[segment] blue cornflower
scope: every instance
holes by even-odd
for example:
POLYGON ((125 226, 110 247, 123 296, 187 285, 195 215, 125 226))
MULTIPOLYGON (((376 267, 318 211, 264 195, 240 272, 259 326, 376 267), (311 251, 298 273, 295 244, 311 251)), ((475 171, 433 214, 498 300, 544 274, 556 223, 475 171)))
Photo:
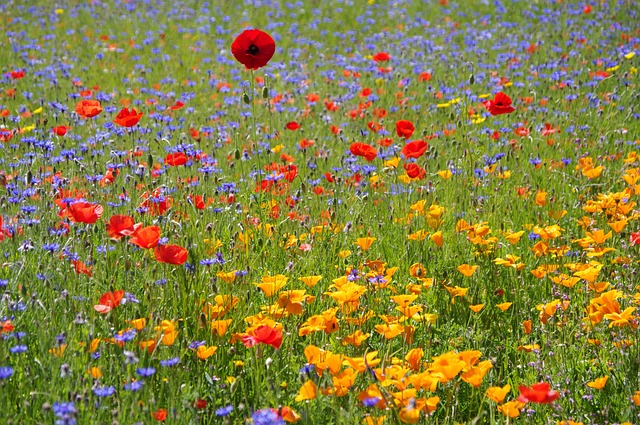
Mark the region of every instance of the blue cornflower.
POLYGON ((216 262, 215 258, 206 258, 208 259, 204 259, 200 260, 199 264, 203 266, 210 266, 214 264, 216 264, 216 262))
POLYGON ((175 357, 170 359, 160 361, 160 365, 164 367, 170 367, 174 366, 178 364, 180 360, 179 357, 175 357))
POLYGON ((118 342, 124 343, 132 340, 135 339, 137 333, 135 329, 131 329, 114 335, 114 339, 118 342))
POLYGON ((200 346, 202 346, 206 344, 206 341, 193 341, 189 346, 190 349, 196 349, 200 346))
POLYGON ((14 354, 19 353, 23 353, 27 351, 28 349, 29 348, 25 345, 17 345, 10 348, 9 351, 14 354))
POLYGON ((233 406, 231 405, 229 405, 224 407, 218 408, 215 412, 215 414, 220 417, 223 417, 229 415, 233 410, 233 406))
POLYGON ((96 396, 101 397, 107 397, 113 395, 115 392, 115 387, 113 386, 100 386, 102 387, 97 387, 93 389, 93 392, 96 396))
POLYGON ((359 279, 360 278, 358 269, 355 269, 355 268, 351 270, 347 277, 348 281, 355 281, 359 279))
POLYGON ((256 411, 252 414, 251 418, 254 425, 284 425, 285 423, 283 419, 277 413, 277 412, 271 409, 264 409, 256 411))
POLYGON ((4 380, 10 378, 13 374, 13 368, 9 366, 3 366, 5 367, 0 367, 0 380, 4 380))
POLYGON ((76 425, 76 420, 75 416, 77 411, 73 402, 63 403, 55 402, 53 406, 53 411, 57 419, 55 423, 57 425, 76 425))
POLYGON ((124 388, 125 390, 135 392, 139 390, 143 387, 143 382, 141 381, 134 381, 124 384, 124 388))
POLYGON ((376 275, 372 277, 371 277, 368 279, 370 283, 375 284, 383 285, 384 284, 388 281, 387 280, 383 275, 376 275))
POLYGON ((376 405, 381 399, 380 397, 368 397, 363 400, 363 405, 366 407, 371 407, 376 405))
POLYGON ((140 368, 136 369, 136 373, 141 376, 143 377, 147 377, 151 376, 156 373, 156 369, 152 367, 148 367, 146 368, 140 368))
POLYGON ((307 364, 300 368, 299 373, 301 374, 310 375, 315 369, 315 365, 311 364, 307 364))

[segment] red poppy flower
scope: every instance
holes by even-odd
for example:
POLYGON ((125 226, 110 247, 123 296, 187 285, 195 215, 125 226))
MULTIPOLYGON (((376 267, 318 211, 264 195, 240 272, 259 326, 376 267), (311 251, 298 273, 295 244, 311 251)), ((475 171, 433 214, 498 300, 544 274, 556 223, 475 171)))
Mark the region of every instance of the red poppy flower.
POLYGON ((106 172, 104 177, 100 180, 100 183, 101 187, 105 187, 108 184, 110 184, 114 182, 116 177, 118 176, 120 171, 119 169, 115 169, 109 168, 106 172))
POLYGON ((180 101, 176 101, 176 103, 168 108, 172 110, 177 110, 182 108, 184 105, 184 103, 180 101))
POLYGON ((193 205, 198 209, 200 210, 204 210, 206 206, 206 204, 203 196, 201 195, 189 195, 188 198, 193 205))
POLYGON ((114 308, 120 305, 121 301, 124 296, 124 290, 119 290, 112 292, 108 292, 102 295, 99 300, 99 304, 94 305, 94 309, 99 313, 106 314, 114 308))
POLYGON ((188 251, 184 248, 178 245, 159 245, 155 247, 154 252, 157 261, 161 262, 175 265, 179 265, 183 264, 187 261, 188 255, 188 251))
POLYGON ((407 120, 400 120, 396 122, 396 132, 398 136, 407 139, 414 133, 415 129, 415 128, 412 122, 407 120))
POLYGON ((428 143, 422 140, 415 140, 406 144, 403 148, 401 152, 406 158, 418 158, 424 154, 428 148, 428 143))
POLYGON ((194 407, 195 405, 196 409, 201 410, 206 409, 208 403, 207 402, 205 399, 197 399, 194 404, 194 407))
POLYGON ((103 207, 98 204, 93 204, 88 202, 80 201, 81 202, 76 202, 70 205, 68 208, 69 217, 72 221, 80 223, 93 224, 99 219, 103 212, 103 207))
POLYGON ((300 126, 297 122, 293 121, 292 122, 288 122, 285 127, 289 130, 296 130, 301 127, 300 126))
POLYGON ((302 138, 304 139, 301 139, 298 145, 299 145, 300 149, 306 149, 314 145, 315 143, 315 141, 302 138))
POLYGON ((378 140, 377 144, 378 143, 381 146, 386 147, 390 146, 393 142, 393 139, 389 138, 385 138, 378 140))
POLYGON ((525 403, 530 402, 545 404, 549 404, 558 399, 560 394, 556 391, 551 390, 550 384, 542 382, 532 385, 531 387, 519 386, 520 395, 517 400, 525 403))
POLYGON ((20 79, 24 77, 25 75, 25 74, 24 70, 21 70, 17 71, 11 71, 10 74, 10 78, 13 79, 20 79))
POLYGON ((370 162, 377 157, 377 150, 370 145, 363 143, 357 142, 350 145, 350 151, 354 156, 363 156, 366 160, 370 162))
POLYGON ((548 136, 560 131, 558 128, 554 128, 550 123, 546 123, 544 128, 541 130, 541 134, 544 136, 548 136))
POLYGON ((188 160, 188 158, 186 154, 182 152, 178 152, 176 153, 168 154, 165 158, 164 160, 165 164, 172 166, 178 166, 186 164, 188 160))
POLYGON ((530 133, 528 128, 524 127, 519 127, 515 129, 514 128, 514 133, 519 136, 524 137, 528 136, 530 133))
POLYGON ((377 62, 383 62, 387 61, 391 59, 391 56, 386 52, 378 52, 373 56, 373 60, 377 62))
POLYGON ((143 228, 138 229, 129 240, 129 242, 143 249, 148 249, 153 248, 157 246, 160 238, 161 230, 158 226, 148 226, 143 228))
POLYGON ((511 107, 512 102, 511 98, 502 92, 498 92, 493 99, 486 100, 482 104, 492 115, 496 115, 507 114, 515 111, 515 108, 511 107))
POLYGON ((15 327, 11 322, 11 320, 7 320, 5 321, 0 321, 0 333, 7 332, 13 332, 15 328, 15 327))
POLYGON ((630 242, 631 246, 640 245, 640 230, 639 232, 635 232, 631 233, 630 238, 630 242))
POLYGON ((167 409, 158 409, 157 411, 153 412, 152 411, 152 415, 157 421, 164 422, 167 416, 167 409))
POLYGON ((277 349, 281 347, 283 335, 281 331, 266 325, 262 325, 255 329, 250 334, 243 337, 242 340, 245 346, 249 348, 254 346, 259 343, 270 345, 277 349))
POLYGON ((376 133, 382 129, 383 128, 381 124, 377 122, 372 121, 367 123, 367 127, 373 132, 376 133))
POLYGON ((67 132, 67 131, 71 129, 71 127, 63 126, 57 126, 52 128, 52 132, 61 137, 65 135, 67 132))
POLYGON ((10 141, 13 136, 13 132, 10 130, 4 129, 0 129, 0 141, 5 142, 6 142, 10 141))
POLYGON ((420 81, 430 81, 432 77, 432 76, 430 73, 426 72, 421 72, 423 73, 419 74, 418 79, 420 81))
POLYGON ((99 101, 95 100, 83 100, 76 104, 76 113, 80 116, 84 118, 88 118, 95 117, 103 111, 102 107, 99 101))
POLYGON ((74 267, 75 272, 78 274, 84 274, 90 277, 92 276, 92 267, 88 266, 84 263, 82 261, 76 260, 72 260, 71 262, 74 267))
POLYGON ((133 218, 129 216, 125 215, 115 215, 109 218, 109 222, 106 226, 107 233, 111 239, 119 239, 124 236, 128 236, 134 234, 142 225, 142 223, 135 223, 133 218))
POLYGON ((141 112, 139 113, 134 109, 129 110, 129 109, 125 107, 117 115, 113 122, 121 126, 126 127, 132 127, 136 125, 144 114, 141 112))
POLYGON ((278 172, 283 174, 285 180, 290 181, 288 182, 293 182, 296 177, 298 174, 298 168, 296 165, 292 164, 287 164, 289 165, 280 166, 278 170, 278 172))
POLYGON ((408 176, 412 178, 417 178, 421 179, 425 177, 426 173, 424 169, 415 163, 410 163, 408 164, 404 164, 404 166, 403 166, 406 171, 408 176))
POLYGON ((266 65, 275 53, 275 43, 273 39, 269 34, 257 29, 243 31, 234 41, 231 46, 232 53, 238 62, 242 64, 248 69, 256 70, 266 65))

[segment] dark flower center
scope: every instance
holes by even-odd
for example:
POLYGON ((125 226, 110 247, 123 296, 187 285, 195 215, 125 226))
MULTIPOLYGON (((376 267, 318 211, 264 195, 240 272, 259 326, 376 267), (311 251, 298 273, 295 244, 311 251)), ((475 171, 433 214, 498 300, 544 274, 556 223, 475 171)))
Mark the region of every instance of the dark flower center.
POLYGON ((255 56, 259 53, 259 49, 255 44, 251 44, 247 50, 246 49, 246 53, 250 55, 255 56))

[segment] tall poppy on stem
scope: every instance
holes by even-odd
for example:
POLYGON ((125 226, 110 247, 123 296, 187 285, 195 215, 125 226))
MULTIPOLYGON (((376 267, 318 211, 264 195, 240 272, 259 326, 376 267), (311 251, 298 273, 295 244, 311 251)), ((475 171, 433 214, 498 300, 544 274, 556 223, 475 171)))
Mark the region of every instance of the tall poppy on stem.
POLYGON ((106 314, 114 308, 120 305, 122 300, 124 296, 124 290, 116 290, 118 291, 108 292, 102 295, 99 300, 99 304, 94 305, 94 309, 99 313, 106 314))
POLYGON ((511 107, 512 102, 511 98, 503 92, 498 92, 493 99, 486 100, 482 103, 485 108, 489 111, 491 115, 496 115, 507 114, 515 111, 515 108, 511 107))
POLYGON ((551 390, 551 387, 549 383, 542 382, 534 384, 530 387, 523 386, 519 386, 520 395, 517 400, 524 403, 531 402, 545 404, 549 404, 558 399, 560 395, 557 391, 551 390))
POLYGON ((124 236, 128 236, 134 234, 141 226, 142 228, 142 223, 135 223, 133 218, 129 216, 125 215, 115 215, 109 218, 109 222, 106 226, 106 231, 110 238, 115 239, 119 239, 124 236))
POLYGON ((178 245, 158 245, 154 248, 154 252, 156 260, 160 262, 165 263, 176 265, 180 265, 184 264, 187 260, 188 256, 188 251, 184 248, 178 245))
POLYGON ((266 65, 275 53, 275 42, 269 34, 257 29, 244 30, 234 41, 231 46, 232 53, 238 62, 242 64, 248 69, 256 70, 266 65))
POLYGON ((250 348, 259 343, 270 345, 277 349, 281 347, 283 335, 281 330, 276 329, 266 325, 262 325, 257 328, 242 338, 243 343, 246 347, 250 348))
POLYGON ((413 140, 415 141, 408 142, 403 148, 401 152, 406 158, 419 158, 425 153, 428 148, 428 143, 422 140, 413 140))
POLYGON ((69 218, 73 221, 79 223, 93 224, 99 219, 103 212, 103 207, 100 205, 82 201, 79 201, 72 204, 68 207, 69 218))
POLYGON ((154 248, 158 245, 161 233, 161 229, 157 226, 148 226, 141 228, 137 229, 130 239, 129 242, 143 249, 147 249, 154 248))
POLYGON ((134 109, 129 110, 128 108, 123 108, 117 115, 115 119, 114 118, 114 123, 124 127, 132 127, 136 125, 140 120, 143 115, 142 111, 139 113, 134 109))

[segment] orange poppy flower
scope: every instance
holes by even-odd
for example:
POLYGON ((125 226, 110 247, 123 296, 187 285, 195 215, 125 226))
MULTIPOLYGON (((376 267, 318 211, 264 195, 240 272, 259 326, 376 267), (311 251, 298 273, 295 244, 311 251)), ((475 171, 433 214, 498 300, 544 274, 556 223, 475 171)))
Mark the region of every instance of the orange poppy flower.
POLYGON ((96 116, 100 114, 103 110, 101 105, 99 101, 95 100, 81 100, 76 106, 76 113, 80 116, 84 118, 91 118, 96 116))

